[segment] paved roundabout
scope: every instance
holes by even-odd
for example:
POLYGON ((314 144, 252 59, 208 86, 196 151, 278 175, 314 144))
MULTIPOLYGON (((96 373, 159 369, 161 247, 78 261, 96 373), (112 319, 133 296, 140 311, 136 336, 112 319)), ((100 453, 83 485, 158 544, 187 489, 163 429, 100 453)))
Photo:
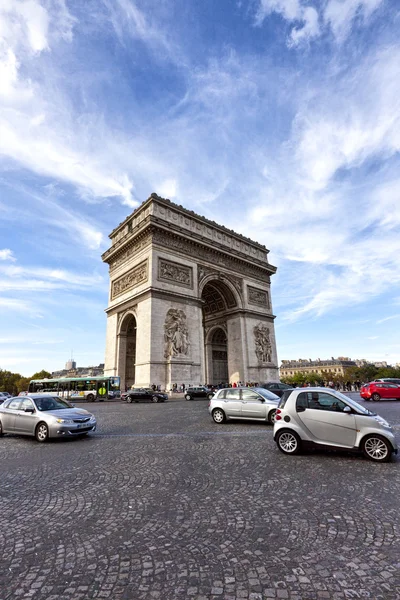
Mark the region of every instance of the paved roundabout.
MULTIPOLYGON (((210 420, 206 401, 128 405, 118 402, 91 405, 100 425, 96 434, 86 439, 39 444, 27 438, 7 436, 0 439, 0 454, 2 463, 0 526, 1 567, 0 576, 0 599, 29 598, 40 600, 83 600, 89 598, 108 598, 118 600, 242 599, 259 600, 266 598, 317 599, 367 598, 384 600, 400 598, 399 460, 396 456, 390 464, 376 464, 351 454, 315 452, 294 457, 283 456, 274 445, 271 426, 259 423, 229 423, 220 427, 210 420)), ((400 403, 383 402, 375 407, 400 430, 400 403)))

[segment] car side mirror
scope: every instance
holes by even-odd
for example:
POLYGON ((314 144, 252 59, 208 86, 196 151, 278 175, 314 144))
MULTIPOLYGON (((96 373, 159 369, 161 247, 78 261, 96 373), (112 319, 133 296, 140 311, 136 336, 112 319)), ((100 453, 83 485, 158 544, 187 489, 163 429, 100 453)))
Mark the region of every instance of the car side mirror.
POLYGON ((351 413, 352 411, 350 407, 349 406, 345 406, 345 408, 343 410, 344 413, 351 413))
POLYGON ((24 410, 24 412, 29 413, 34 413, 35 411, 36 410, 32 407, 26 407, 24 410))

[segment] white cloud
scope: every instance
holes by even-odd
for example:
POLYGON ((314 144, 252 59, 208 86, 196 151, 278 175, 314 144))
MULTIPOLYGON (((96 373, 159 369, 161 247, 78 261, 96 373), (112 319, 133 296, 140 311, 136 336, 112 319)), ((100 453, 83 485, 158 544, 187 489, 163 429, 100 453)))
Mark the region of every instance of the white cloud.
POLYGON ((122 203, 132 207, 138 205, 132 195, 133 184, 127 174, 121 170, 116 162, 111 160, 101 139, 103 132, 106 139, 112 134, 100 126, 90 131, 76 123, 76 116, 60 90, 57 73, 47 69, 46 76, 41 84, 23 73, 26 61, 33 62, 40 73, 42 53, 51 51, 51 44, 56 45, 60 37, 68 41, 72 41, 72 30, 76 21, 69 13, 63 0, 49 0, 47 11, 37 0, 3 0, 0 9, 0 109, 2 108, 0 120, 0 154, 21 166, 41 175, 51 177, 75 185, 84 196, 101 199, 114 196, 121 198, 122 203))
POLYGON ((397 315, 393 315, 380 319, 375 323, 380 324, 391 320, 400 318, 400 314, 395 314, 397 315))
POLYGON ((0 251, 0 260, 9 261, 14 261, 16 260, 13 254, 12 250, 8 249, 3 249, 1 250, 0 251))
POLYGON ((37 267, 25 267, 9 265, 7 266, 0 265, 0 273, 9 278, 8 282, 3 280, 2 289, 6 289, 10 285, 14 284, 19 287, 25 281, 27 281, 27 290, 29 287, 28 277, 32 283, 36 287, 40 285, 46 285, 63 288, 85 287, 90 287, 104 283, 104 279, 100 275, 94 274, 85 274, 77 273, 61 269, 56 269, 37 267), (38 278, 36 282, 31 278, 38 278))
POLYGON ((168 35, 169 27, 163 28, 157 24, 152 16, 156 11, 154 7, 145 14, 137 5, 133 0, 103 0, 103 2, 108 9, 110 14, 110 20, 121 42, 124 42, 124 33, 127 32, 130 37, 139 39, 149 47, 162 59, 171 59, 179 62, 178 53, 177 49, 172 43, 168 35))
POLYGON ((330 26, 335 37, 339 42, 346 38, 350 31, 353 23, 356 17, 362 18, 365 22, 370 16, 383 2, 383 0, 329 0, 326 5, 324 11, 324 21, 330 26))
POLYGON ((291 321, 308 316, 319 315, 348 306, 355 305, 380 295, 400 282, 400 181, 395 167, 371 173, 367 166, 386 164, 389 158, 395 159, 400 149, 400 115, 398 105, 400 93, 400 47, 393 46, 366 56, 364 61, 340 75, 339 83, 335 70, 327 69, 327 78, 313 87, 309 85, 293 123, 292 133, 286 143, 282 144, 278 159, 266 156, 266 166, 259 170, 267 174, 248 213, 248 221, 241 224, 241 231, 265 242, 279 259, 288 275, 280 273, 279 279, 287 277, 289 286, 295 269, 301 269, 302 277, 295 280, 296 295, 292 295, 292 307, 285 306, 286 318, 291 321), (359 290, 368 290, 367 296, 359 290))
POLYGON ((163 181, 158 185, 156 185, 157 193, 160 193, 158 194, 167 198, 174 198, 177 194, 177 181, 174 179, 167 179, 163 181))
POLYGON ((260 0, 256 16, 256 25, 261 25, 268 16, 273 13, 279 14, 290 23, 300 23, 299 27, 294 25, 288 40, 288 46, 296 46, 320 36, 324 28, 330 28, 337 42, 342 42, 349 34, 354 22, 358 18, 365 23, 372 14, 382 4, 384 0, 329 0, 317 8, 311 6, 309 0, 260 0))
POLYGON ((289 46, 296 46, 305 41, 311 40, 313 38, 317 37, 320 33, 319 21, 319 17, 317 11, 312 7, 308 6, 303 9, 301 19, 300 19, 304 24, 300 27, 294 27, 291 32, 289 42, 289 46))
MULTIPOLYGON (((42 315, 35 306, 32 302, 25 300, 21 300, 16 298, 12 298, 0 297, 0 308, 6 311, 12 311, 21 312, 35 318, 39 317, 41 319, 42 315)), ((5 291, 3 287, 1 291, 5 291)))

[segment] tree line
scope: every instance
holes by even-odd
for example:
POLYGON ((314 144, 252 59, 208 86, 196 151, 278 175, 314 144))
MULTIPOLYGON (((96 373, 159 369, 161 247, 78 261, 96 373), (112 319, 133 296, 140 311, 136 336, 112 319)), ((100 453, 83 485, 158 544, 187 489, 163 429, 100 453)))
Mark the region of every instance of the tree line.
POLYGON ((33 379, 38 379, 51 378, 51 373, 44 370, 36 373, 30 377, 24 377, 18 373, 13 373, 6 370, 0 369, 0 392, 7 392, 13 395, 18 395, 20 392, 28 390, 29 382, 33 379))
POLYGON ((345 371, 344 375, 331 373, 324 373, 322 374, 309 372, 307 373, 296 373, 295 375, 282 377, 282 382, 292 385, 301 386, 305 384, 323 385, 329 382, 342 386, 348 382, 352 384, 358 382, 362 384, 382 378, 400 378, 400 368, 392 367, 377 367, 373 364, 367 364, 360 367, 350 367, 345 371))

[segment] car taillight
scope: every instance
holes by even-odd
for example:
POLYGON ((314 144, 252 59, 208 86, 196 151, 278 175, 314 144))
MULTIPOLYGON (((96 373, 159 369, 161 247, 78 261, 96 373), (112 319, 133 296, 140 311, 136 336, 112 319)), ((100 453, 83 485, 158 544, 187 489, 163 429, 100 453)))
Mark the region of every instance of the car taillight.
POLYGON ((275 417, 275 421, 281 420, 282 419, 281 412, 283 412, 279 409, 277 409, 276 412, 275 417))

